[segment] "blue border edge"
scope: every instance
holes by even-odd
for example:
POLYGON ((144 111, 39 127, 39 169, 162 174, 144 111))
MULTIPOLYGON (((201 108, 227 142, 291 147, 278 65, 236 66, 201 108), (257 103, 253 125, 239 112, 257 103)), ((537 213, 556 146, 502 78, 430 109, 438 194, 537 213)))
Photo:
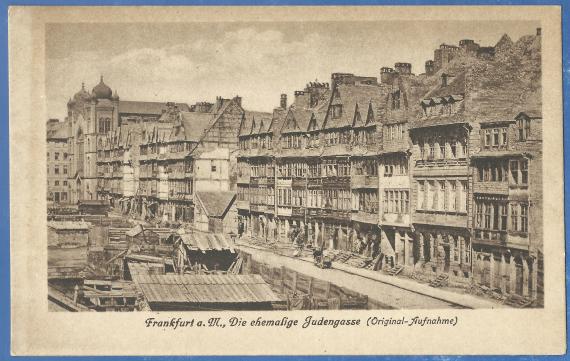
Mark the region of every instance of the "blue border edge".
MULTIPOLYGON (((570 3, 566 0, 551 1, 529 0, 510 1, 498 0, 479 0, 472 2, 461 0, 327 0, 320 1, 286 0, 154 0, 147 1, 132 0, 0 0, 1 11, 0 64, 4 64, 0 71, 0 91, 2 95, 0 99, 0 165, 2 169, 0 173, 0 360, 28 360, 36 357, 15 357, 10 354, 11 323, 10 304, 10 223, 9 213, 10 205, 9 180, 9 113, 8 94, 9 90, 8 77, 8 7, 16 5, 153 5, 208 5, 212 6, 231 5, 259 5, 272 6, 295 5, 504 5, 561 5, 562 27, 563 104, 564 110, 570 109, 570 3)), ((213 359, 237 360, 254 358, 258 360, 307 360, 312 359, 323 360, 370 360, 380 358, 391 360, 440 360, 460 358, 464 360, 486 359, 495 361, 504 360, 532 360, 538 356, 386 356, 262 356, 251 357, 231 356, 204 356, 186 357, 182 356, 130 357, 121 356, 109 357, 40 357, 45 360, 80 360, 87 359, 91 360, 104 359, 120 360, 124 359, 135 360, 178 360, 190 358, 197 361, 213 359)), ((563 116, 564 120, 564 178, 570 176, 570 137, 566 128, 570 126, 570 112, 565 111, 563 116)), ((570 271, 566 266, 566 298, 570 297, 570 271)), ((567 355, 538 357, 552 360, 567 360, 567 355)), ((570 196, 570 184, 565 182, 564 187, 565 200, 570 196)), ((565 202, 565 214, 570 214, 570 203, 565 202)), ((568 246, 570 239, 568 232, 565 233, 565 241, 568 246)), ((570 221, 565 217, 565 228, 570 227, 570 221)), ((570 264, 570 255, 566 253, 566 265, 570 264)), ((567 343, 570 330, 567 322, 566 329, 567 343)), ((568 307, 566 317, 568 320, 568 307)))

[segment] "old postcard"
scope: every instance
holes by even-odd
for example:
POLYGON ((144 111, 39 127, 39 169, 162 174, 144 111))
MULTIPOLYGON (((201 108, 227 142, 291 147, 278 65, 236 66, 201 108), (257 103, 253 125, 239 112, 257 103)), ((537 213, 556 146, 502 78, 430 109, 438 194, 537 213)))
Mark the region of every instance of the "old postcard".
POLYGON ((9 19, 10 81, 12 352, 17 355, 492 354, 559 354, 566 351, 565 318, 560 7, 514 7, 107 7, 12 7, 9 19))

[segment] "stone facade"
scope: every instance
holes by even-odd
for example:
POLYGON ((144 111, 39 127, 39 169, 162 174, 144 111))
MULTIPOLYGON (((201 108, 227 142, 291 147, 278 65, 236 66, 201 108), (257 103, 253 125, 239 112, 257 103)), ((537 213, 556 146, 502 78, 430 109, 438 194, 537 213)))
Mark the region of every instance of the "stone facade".
POLYGON ((232 152, 237 146, 237 136, 232 136, 238 129, 244 113, 240 98, 226 99, 219 97, 216 103, 198 103, 187 111, 182 111, 173 104, 155 121, 145 122, 128 122, 107 135, 98 159, 99 177, 98 197, 104 199, 109 199, 114 206, 121 208, 123 212, 145 219, 171 222, 192 223, 194 218, 195 191, 228 191, 235 188, 235 157, 232 152))

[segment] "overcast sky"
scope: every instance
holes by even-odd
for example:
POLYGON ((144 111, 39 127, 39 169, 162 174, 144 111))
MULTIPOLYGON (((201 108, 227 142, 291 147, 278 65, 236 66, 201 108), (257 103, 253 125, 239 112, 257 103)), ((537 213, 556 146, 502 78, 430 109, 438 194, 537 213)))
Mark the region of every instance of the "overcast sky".
POLYGON ((278 105, 280 93, 287 93, 290 100, 294 91, 303 88, 308 81, 329 81, 332 72, 348 72, 360 75, 378 76, 380 67, 391 66, 398 61, 412 63, 412 72, 422 73, 425 60, 432 58, 434 49, 442 43, 457 44, 460 39, 472 39, 484 46, 494 45, 505 32, 515 41, 522 35, 534 34, 539 24, 532 22, 432 22, 428 21, 400 22, 376 22, 256 23, 204 23, 118 24, 48 24, 46 36, 47 77, 46 84, 48 117, 61 119, 65 117, 67 100, 80 89, 83 80, 90 91, 99 81, 100 74, 104 76, 105 83, 118 92, 121 100, 168 101, 185 102, 191 104, 197 101, 214 101, 216 96, 231 97, 237 94, 243 97, 243 106, 250 110, 270 111, 278 105))

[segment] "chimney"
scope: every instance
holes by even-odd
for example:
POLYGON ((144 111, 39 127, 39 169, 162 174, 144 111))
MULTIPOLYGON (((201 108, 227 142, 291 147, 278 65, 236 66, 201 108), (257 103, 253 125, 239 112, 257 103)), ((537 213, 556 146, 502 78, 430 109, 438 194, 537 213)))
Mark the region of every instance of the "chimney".
POLYGON ((412 65, 409 63, 398 62, 397 64, 396 62, 394 67, 396 72, 397 72, 401 75, 406 75, 411 74, 412 65))
POLYGON ((280 99, 280 108, 285 109, 287 108, 287 94, 281 94, 280 99))
POLYGON ((332 73, 331 76, 331 82, 333 86, 340 84, 354 84, 354 74, 350 73, 332 73))
POLYGON ((170 113, 174 110, 175 106, 175 103, 171 102, 167 102, 166 105, 167 112, 170 113))
POLYGON ((434 72, 434 61, 432 60, 427 60, 425 63, 425 73, 428 75, 432 75, 434 72))
POLYGON ((242 104, 242 97, 241 97, 237 95, 234 98, 235 101, 241 108, 242 104))
POLYGON ((539 27, 537 28, 536 29, 536 34, 537 36, 541 36, 541 28, 539 27))
POLYGON ((380 79, 382 84, 392 84, 392 82, 394 75, 394 69, 392 68, 386 67, 382 67, 380 70, 381 75, 380 79))

